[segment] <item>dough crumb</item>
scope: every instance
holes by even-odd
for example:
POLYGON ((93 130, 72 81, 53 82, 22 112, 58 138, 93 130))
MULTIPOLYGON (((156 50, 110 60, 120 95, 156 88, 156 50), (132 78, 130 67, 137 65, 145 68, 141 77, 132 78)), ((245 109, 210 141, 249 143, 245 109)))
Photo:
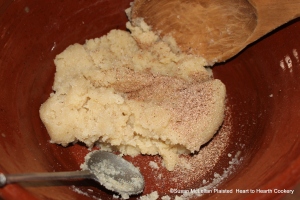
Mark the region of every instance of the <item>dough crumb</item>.
POLYGON ((159 167, 157 163, 153 161, 151 161, 150 160, 149 165, 152 169, 159 169, 159 167))
POLYGON ((145 195, 144 195, 139 198, 139 200, 157 200, 159 197, 158 193, 156 192, 158 191, 155 191, 149 194, 145 195))

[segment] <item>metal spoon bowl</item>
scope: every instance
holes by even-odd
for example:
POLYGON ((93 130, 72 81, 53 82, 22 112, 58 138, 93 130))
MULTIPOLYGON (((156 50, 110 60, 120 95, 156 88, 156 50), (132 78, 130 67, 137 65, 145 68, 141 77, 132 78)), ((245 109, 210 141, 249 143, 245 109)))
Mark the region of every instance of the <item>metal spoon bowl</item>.
POLYGON ((136 168, 133 164, 118 156, 112 153, 107 152, 103 151, 91 151, 85 158, 85 162, 82 166, 83 170, 81 171, 57 172, 35 173, 13 174, 4 174, 0 173, 0 187, 3 187, 8 184, 21 182, 42 181, 67 180, 89 179, 93 179, 98 182, 105 187, 110 190, 126 196, 141 193, 144 188, 144 179, 138 168, 136 168))
POLYGON ((85 170, 89 170, 93 174, 93 178, 98 181, 109 190, 117 192, 122 195, 129 195, 138 194, 142 192, 144 187, 144 179, 140 172, 138 168, 137 168, 131 163, 114 154, 108 152, 102 151, 93 151, 86 156, 85 163, 81 166, 85 170))

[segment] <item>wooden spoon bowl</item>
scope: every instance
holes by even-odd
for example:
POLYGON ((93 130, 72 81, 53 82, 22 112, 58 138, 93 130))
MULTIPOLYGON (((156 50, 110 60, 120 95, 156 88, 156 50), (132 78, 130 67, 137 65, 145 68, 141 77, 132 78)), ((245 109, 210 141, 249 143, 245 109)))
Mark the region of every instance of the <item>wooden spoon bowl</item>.
POLYGON ((170 35, 174 37, 182 51, 198 55, 206 58, 210 65, 215 63, 224 61, 234 56, 249 44, 281 25, 299 16, 300 12, 300 0, 295 0, 286 2, 278 0, 218 0, 211 1, 203 0, 185 1, 187 0, 135 0, 131 15, 133 20, 139 18, 143 18, 148 25, 152 26, 153 30, 159 32, 161 36, 170 35))

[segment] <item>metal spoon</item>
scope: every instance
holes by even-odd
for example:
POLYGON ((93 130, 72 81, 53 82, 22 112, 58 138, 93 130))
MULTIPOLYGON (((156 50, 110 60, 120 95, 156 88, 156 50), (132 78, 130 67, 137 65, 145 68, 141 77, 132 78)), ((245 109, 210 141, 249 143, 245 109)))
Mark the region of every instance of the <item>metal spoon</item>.
POLYGON ((188 53, 192 53, 204 57, 211 66, 217 62, 225 61, 238 53, 248 45, 271 31, 287 22, 300 16, 300 0, 290 0, 288 1, 278 0, 191 0, 135 0, 132 7, 131 16, 132 22, 139 18, 143 18, 146 23, 151 26, 153 30, 159 32, 161 36, 173 36, 181 50, 188 53))
POLYGON ((85 163, 82 165, 83 171, 59 172, 34 173, 20 174, 0 174, 0 187, 3 187, 7 184, 19 182, 41 181, 64 180, 92 179, 98 182, 105 187, 110 190, 118 193, 122 195, 129 195, 138 194, 142 192, 144 187, 144 179, 139 170, 133 164, 118 156, 112 153, 107 152, 103 151, 91 151, 85 158, 85 163))

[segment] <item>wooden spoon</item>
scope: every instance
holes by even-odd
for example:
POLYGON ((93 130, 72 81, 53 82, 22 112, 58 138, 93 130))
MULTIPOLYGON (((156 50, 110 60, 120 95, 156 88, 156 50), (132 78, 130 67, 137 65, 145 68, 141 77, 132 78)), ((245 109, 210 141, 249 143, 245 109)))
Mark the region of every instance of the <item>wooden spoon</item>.
POLYGON ((135 19, 139 18, 143 18, 146 23, 151 26, 154 31, 158 31, 161 36, 170 35, 174 37, 182 51, 205 57, 210 65, 227 60, 237 54, 249 44, 255 41, 271 31, 287 22, 300 16, 300 0, 291 0, 287 1, 281 0, 135 0, 132 7, 131 16, 133 24, 135 19))

